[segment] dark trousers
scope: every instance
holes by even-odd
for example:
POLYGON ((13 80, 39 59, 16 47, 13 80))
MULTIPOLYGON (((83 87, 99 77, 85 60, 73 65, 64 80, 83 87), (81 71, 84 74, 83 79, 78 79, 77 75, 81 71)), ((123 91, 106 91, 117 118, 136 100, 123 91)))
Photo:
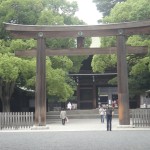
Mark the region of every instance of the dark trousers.
POLYGON ((112 115, 107 115, 107 131, 111 131, 112 125, 112 115))
POLYGON ((65 125, 65 120, 67 119, 62 119, 62 125, 65 125))
POLYGON ((100 115, 101 119, 101 123, 104 123, 104 115, 100 115))

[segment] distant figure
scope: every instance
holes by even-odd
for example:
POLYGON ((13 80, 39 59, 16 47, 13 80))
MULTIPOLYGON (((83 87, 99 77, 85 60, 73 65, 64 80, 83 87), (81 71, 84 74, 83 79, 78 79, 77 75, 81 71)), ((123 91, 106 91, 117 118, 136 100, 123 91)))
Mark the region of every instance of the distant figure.
POLYGON ((111 105, 112 104, 112 100, 110 98, 108 101, 108 105, 111 105))
POLYGON ((67 109, 70 110, 72 109, 72 106, 70 102, 67 104, 67 109))
POLYGON ((109 104, 106 110, 106 114, 107 124, 107 131, 111 131, 112 127, 112 121, 113 107, 110 105, 109 104))
POLYGON ((62 120, 62 125, 65 125, 66 117, 67 117, 66 112, 63 107, 60 113, 60 117, 62 120))
POLYGON ((100 101, 99 103, 98 101, 98 107, 100 110, 101 105, 100 101))
POLYGON ((102 106, 99 108, 100 119, 101 117, 101 123, 104 123, 105 110, 102 106))
POLYGON ((115 101, 112 101, 112 107, 115 108, 115 101))
POLYGON ((117 98, 116 103, 117 107, 119 107, 118 103, 118 99, 117 98))
POLYGON ((144 102, 143 107, 144 108, 146 108, 146 104, 144 102))

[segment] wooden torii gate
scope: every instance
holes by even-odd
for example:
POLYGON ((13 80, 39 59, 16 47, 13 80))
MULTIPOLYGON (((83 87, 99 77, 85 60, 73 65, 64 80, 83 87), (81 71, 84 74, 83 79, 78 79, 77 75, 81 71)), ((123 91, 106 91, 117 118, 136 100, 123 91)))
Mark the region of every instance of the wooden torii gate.
POLYGON ((125 44, 125 37, 130 35, 145 34, 150 34, 150 21, 142 21, 140 22, 131 22, 116 24, 94 25, 70 26, 57 26, 35 25, 24 25, 4 23, 6 30, 10 31, 13 36, 17 38, 33 38, 37 39, 37 50, 25 51, 20 51, 16 52, 16 56, 37 56, 36 84, 35 103, 35 126, 46 126, 46 95, 45 66, 45 62, 46 56, 63 55, 83 55, 104 54, 108 54, 117 53, 117 63, 118 85, 118 90, 119 112, 119 125, 130 125, 129 102, 128 81, 128 77, 126 57, 126 53, 141 53, 147 53, 147 47, 127 47, 125 44), (84 48, 83 45, 84 37, 102 37, 105 36, 117 36, 117 47, 105 48, 84 48), (77 48, 73 49, 50 50, 45 48, 45 38, 69 38, 67 37, 77 38, 77 48))

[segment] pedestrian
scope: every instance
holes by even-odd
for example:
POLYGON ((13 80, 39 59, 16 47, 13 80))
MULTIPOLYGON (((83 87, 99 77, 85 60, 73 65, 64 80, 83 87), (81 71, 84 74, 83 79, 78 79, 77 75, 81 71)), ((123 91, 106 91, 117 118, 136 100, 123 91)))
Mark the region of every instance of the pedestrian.
POLYGON ((69 102, 67 105, 67 109, 70 110, 72 109, 72 104, 69 102))
POLYGON ((62 125, 65 125, 65 122, 67 117, 66 112, 64 108, 63 107, 60 113, 60 117, 62 120, 62 125))
POLYGON ((113 111, 114 111, 112 106, 110 105, 109 104, 106 110, 106 114, 107 124, 107 131, 111 131, 112 129, 112 119, 113 111))
POLYGON ((112 100, 110 98, 108 101, 108 105, 111 105, 112 104, 112 100))
POLYGON ((101 123, 104 123, 105 110, 102 105, 99 109, 100 119, 101 117, 101 123))

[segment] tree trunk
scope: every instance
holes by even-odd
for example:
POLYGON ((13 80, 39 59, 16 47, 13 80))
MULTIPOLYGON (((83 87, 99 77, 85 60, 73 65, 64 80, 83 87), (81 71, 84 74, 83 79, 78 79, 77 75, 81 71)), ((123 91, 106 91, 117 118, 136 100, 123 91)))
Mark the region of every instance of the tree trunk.
POLYGON ((10 112, 10 98, 6 96, 5 99, 3 96, 2 105, 2 112, 10 112))
POLYGON ((10 112, 10 100, 13 93, 14 92, 15 82, 9 82, 3 81, 1 82, 2 84, 1 94, 2 92, 1 96, 2 106, 2 111, 5 112, 10 112))

